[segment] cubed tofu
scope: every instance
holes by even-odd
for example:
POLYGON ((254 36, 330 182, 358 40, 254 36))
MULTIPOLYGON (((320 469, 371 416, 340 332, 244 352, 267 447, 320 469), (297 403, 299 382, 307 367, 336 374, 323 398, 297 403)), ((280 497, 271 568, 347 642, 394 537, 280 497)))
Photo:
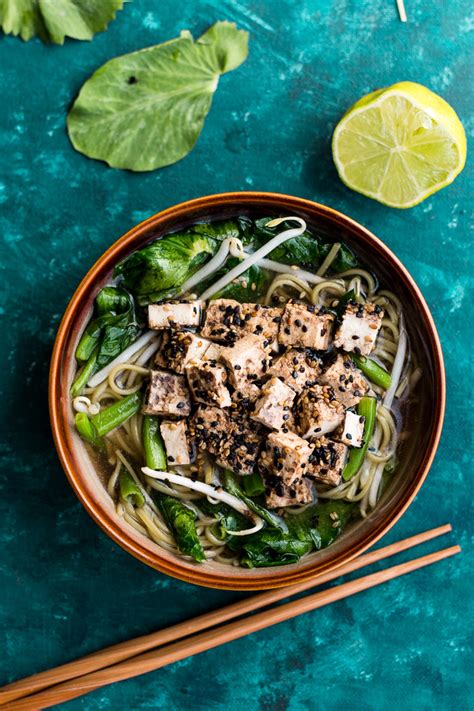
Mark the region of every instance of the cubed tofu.
POLYGON ((180 465, 186 465, 190 464, 192 460, 190 444, 188 440, 188 434, 187 421, 182 420, 163 420, 160 425, 160 430, 165 446, 168 464, 171 466, 180 465))
POLYGON ((364 444, 363 435, 364 431, 365 417, 359 415, 348 410, 345 414, 345 419, 343 425, 334 433, 333 438, 351 447, 359 448, 364 444))
POLYGON ((343 443, 331 441, 322 436, 316 443, 310 456, 306 476, 311 479, 332 486, 340 485, 342 472, 347 458, 348 450, 347 446, 343 443))
POLYGON ((312 449, 308 442, 296 434, 290 432, 284 433, 280 431, 269 434, 260 455, 259 464, 265 472, 278 476, 286 486, 292 486, 298 482, 305 474, 308 462, 312 449))
POLYGON ((321 361, 314 351, 308 350, 298 350, 294 348, 288 348, 284 354, 274 359, 267 372, 268 375, 278 377, 299 394, 305 388, 313 386, 316 382, 321 371, 321 361))
POLYGON ((281 308, 252 303, 243 303, 241 306, 241 324, 240 328, 242 335, 249 334, 256 335, 262 338, 262 344, 265 348, 269 347, 273 348, 277 347, 279 327, 283 311, 281 308))
POLYGON ((227 372, 224 366, 219 364, 213 360, 190 365, 186 367, 186 372, 190 389, 193 397, 195 401, 207 404, 215 404, 222 408, 229 407, 232 403, 231 397, 228 389, 226 385, 227 381, 227 372))
POLYGON ((313 305, 289 301, 286 305, 281 319, 278 337, 279 343, 286 346, 292 346, 306 348, 312 348, 316 350, 327 350, 330 344, 334 315, 329 313, 325 313, 313 305))
POLYGON ((356 366, 350 357, 339 354, 336 359, 324 372, 320 377, 320 381, 332 387, 337 399, 347 408, 355 406, 366 393, 368 391, 369 385, 359 369, 356 366))
POLYGON ((148 305, 148 321, 150 329, 158 330, 183 327, 197 327, 200 325, 202 305, 201 301, 196 300, 185 302, 173 302, 154 304, 148 305))
POLYGON ((210 302, 206 310, 204 325, 202 329, 202 335, 209 339, 229 345, 245 335, 256 335, 261 337, 261 342, 265 348, 273 348, 277 341, 282 309, 253 303, 240 303, 231 299, 217 299, 210 302))
POLYGON ((207 350, 212 345, 210 341, 190 331, 170 331, 164 333, 162 345, 155 358, 155 364, 160 367, 167 368, 179 373, 184 373, 187 365, 198 363, 203 359, 207 350))
POLYGON ((368 302, 364 304, 359 304, 354 301, 350 301, 347 305, 342 317, 341 323, 337 329, 335 335, 334 345, 338 348, 342 348, 345 352, 354 352, 358 354, 369 355, 375 346, 376 339, 381 327, 384 311, 379 305, 368 302))
POLYGON ((190 394, 185 376, 156 370, 152 370, 150 374, 150 380, 145 398, 145 402, 142 410, 143 414, 164 415, 188 416, 191 411, 191 401, 190 394))
POLYGON ((206 338, 229 345, 239 338, 238 330, 241 325, 241 304, 231 299, 217 299, 210 302, 206 308, 204 324, 201 330, 201 335, 206 338))
POLYGON ((265 349, 262 344, 262 337, 254 335, 248 335, 235 342, 232 346, 226 347, 221 349, 220 360, 228 369, 230 382, 234 388, 244 391, 248 385, 262 376, 268 368, 269 357, 265 349))
POLYGON ((319 437, 336 429, 344 420, 344 407, 336 398, 333 389, 329 386, 324 386, 316 385, 301 394, 295 406, 295 420, 300 435, 306 438, 319 437))
POLYGON ((280 430, 285 422, 289 420, 291 408, 296 394, 293 390, 277 377, 273 377, 263 385, 261 392, 261 396, 257 401, 251 419, 271 429, 280 430))
POLYGON ((310 503, 314 500, 313 489, 309 481, 304 477, 290 486, 286 486, 278 476, 270 474, 265 476, 265 483, 266 487, 265 498, 266 506, 271 509, 280 508, 302 504, 310 503))
POLYGON ((232 416, 229 411, 214 407, 199 407, 193 419, 192 429, 195 434, 197 446, 213 455, 218 465, 243 475, 252 473, 255 467, 261 442, 261 437, 251 429, 249 422, 245 418, 232 416))
POLYGON ((217 361, 219 360, 222 346, 214 342, 207 341, 211 344, 207 348, 203 357, 203 360, 209 361, 213 360, 217 361))

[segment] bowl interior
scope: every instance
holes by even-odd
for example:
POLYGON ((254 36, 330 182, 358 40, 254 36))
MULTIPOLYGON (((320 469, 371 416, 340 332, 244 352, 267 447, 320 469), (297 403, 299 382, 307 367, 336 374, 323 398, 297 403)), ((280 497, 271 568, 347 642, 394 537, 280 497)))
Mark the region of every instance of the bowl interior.
POLYGON ((198 584, 231 589, 256 589, 288 584, 317 575, 345 562, 372 544, 395 522, 412 500, 428 471, 438 442, 444 411, 444 376, 440 346, 428 308, 414 282, 393 254, 376 238, 358 224, 334 211, 308 201, 273 194, 237 193, 204 198, 180 205, 158 214, 134 228, 111 247, 88 273, 71 301, 59 331, 52 363, 50 390, 53 431, 62 463, 74 489, 85 507, 106 532, 127 550, 148 564, 164 572, 198 584), (375 510, 365 519, 356 520, 328 549, 311 554, 298 564, 266 569, 249 570, 212 563, 198 565, 168 553, 132 529, 115 513, 114 506, 103 485, 100 472, 74 428, 68 393, 75 371, 74 350, 83 328, 91 313, 95 295, 110 278, 113 267, 120 259, 157 237, 200 221, 223 219, 243 214, 253 217, 287 215, 293 214, 303 217, 312 231, 329 241, 343 241, 356 252, 362 264, 377 276, 381 287, 395 292, 402 304, 411 348, 424 373, 413 395, 404 403, 402 414, 403 424, 396 471, 375 510))

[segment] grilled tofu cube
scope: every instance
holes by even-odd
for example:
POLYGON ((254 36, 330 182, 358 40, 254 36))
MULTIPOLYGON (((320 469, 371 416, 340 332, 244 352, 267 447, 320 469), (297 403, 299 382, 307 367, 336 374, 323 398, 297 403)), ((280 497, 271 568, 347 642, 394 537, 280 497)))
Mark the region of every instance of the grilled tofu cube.
POLYGON ((366 418, 348 410, 345 414, 345 419, 343 425, 334 433, 333 438, 351 447, 360 448, 364 443, 363 438, 365 419, 366 418))
POLYGON ((307 477, 328 485, 335 486, 341 484, 341 476, 347 457, 348 449, 345 444, 331 441, 322 436, 316 443, 310 457, 306 475, 307 477))
POLYGON ((193 364, 186 367, 186 372, 188 379, 188 383, 193 397, 195 401, 207 404, 215 404, 222 408, 229 407, 232 403, 231 397, 229 391, 226 386, 227 378, 227 373, 226 369, 215 361, 204 361, 197 364, 193 364))
POLYGON ((298 430, 301 436, 308 438, 322 436, 336 429, 344 420, 344 407, 336 398, 333 389, 329 386, 324 386, 316 385, 301 394, 295 406, 295 418, 298 430))
POLYGON ((350 301, 347 305, 342 317, 342 321, 336 331, 334 345, 348 352, 354 352, 358 354, 369 355, 375 346, 376 339, 381 327, 384 311, 379 305, 372 303, 359 304, 354 301, 350 301))
POLYGON ((277 347, 279 327, 281 318, 283 312, 281 308, 252 303, 243 303, 241 306, 241 324, 240 328, 242 335, 251 334, 260 336, 263 342, 263 347, 277 347))
POLYGON ((314 498, 312 488, 310 483, 307 479, 303 478, 291 486, 286 486, 278 476, 272 475, 267 475, 264 480, 266 485, 265 499, 266 505, 270 509, 287 507, 312 502, 314 498))
POLYGON ((278 338, 280 344, 287 346, 293 346, 307 348, 312 348, 316 350, 325 350, 329 347, 331 340, 331 334, 334 318, 333 314, 324 313, 313 305, 289 301, 286 305, 281 319, 278 338))
POLYGON ((162 345, 155 359, 155 364, 160 367, 167 368, 179 373, 184 373, 187 365, 200 362, 211 344, 209 340, 205 339, 189 331, 182 331, 172 331, 164 333, 162 345))
POLYGON ((229 369, 229 379, 233 387, 244 392, 249 383, 259 378, 265 373, 268 368, 269 357, 265 349, 262 344, 262 337, 254 335, 248 335, 236 341, 232 346, 222 348, 220 358, 221 362, 229 369))
POLYGON ((196 443, 199 448, 207 451, 214 456, 218 465, 243 475, 253 473, 260 448, 261 438, 256 432, 252 430, 248 421, 241 417, 232 417, 228 411, 215 407, 200 407, 193 419, 193 428, 196 438, 196 443))
POLYGON ((152 370, 150 374, 150 380, 145 398, 145 402, 142 410, 143 414, 164 415, 188 416, 191 411, 191 402, 190 395, 185 376, 156 370, 152 370))
POLYGON ((185 302, 171 302, 148 305, 148 321, 150 329, 159 330, 171 328, 186 327, 196 327, 200 325, 202 304, 200 300, 185 302))
POLYGON ((296 394, 293 390, 277 377, 273 377, 263 385, 261 392, 261 396, 257 401, 251 419, 262 424, 271 429, 280 430, 285 422, 289 420, 290 416, 291 407, 296 394))
POLYGON ((288 348, 284 354, 274 359, 268 370, 268 375, 279 377, 283 381, 296 392, 299 393, 306 387, 310 387, 316 384, 319 375, 321 371, 321 361, 314 351, 308 350, 298 350, 294 348, 288 348))
POLYGON ((320 381, 332 387, 337 398, 346 408, 355 406, 366 393, 369 387, 366 380, 349 356, 339 354, 334 362, 325 371, 320 377, 320 381))
POLYGON ((273 474, 279 477, 286 486, 294 486, 305 474, 309 457, 312 451, 311 447, 306 441, 296 434, 290 432, 284 433, 280 431, 269 434, 260 455, 259 464, 267 473, 273 474))
POLYGON ((206 310, 205 321, 202 331, 204 337, 229 345, 245 335, 256 335, 261 337, 261 342, 267 347, 271 347, 276 343, 282 309, 253 303, 240 303, 231 299, 216 299, 209 304, 206 310))
POLYGON ((221 451, 224 445, 231 437, 232 424, 227 411, 214 406, 204 407, 200 405, 191 421, 191 434, 195 436, 195 440, 197 447, 210 453, 215 456, 221 451))
POLYGON ((191 449, 188 440, 188 429, 186 421, 182 420, 163 420, 160 425, 160 430, 165 446, 167 457, 167 461, 170 466, 179 465, 186 465, 190 464, 192 460, 191 453, 191 449))
POLYGON ((238 332, 242 322, 241 304, 235 300, 229 299, 217 299, 210 302, 207 307, 205 313, 205 320, 201 332, 202 336, 211 340, 230 345, 239 337, 238 332))

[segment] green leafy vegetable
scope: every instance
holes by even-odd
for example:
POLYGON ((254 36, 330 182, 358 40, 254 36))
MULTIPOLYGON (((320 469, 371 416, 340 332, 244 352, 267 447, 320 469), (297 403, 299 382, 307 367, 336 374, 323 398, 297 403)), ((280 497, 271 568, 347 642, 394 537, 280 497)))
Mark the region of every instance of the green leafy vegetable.
POLYGON ((196 143, 211 105, 220 75, 236 68, 246 59, 248 51, 248 33, 237 29, 234 23, 218 22, 196 41, 188 31, 182 32, 180 37, 161 44, 112 59, 93 74, 83 86, 68 116, 68 130, 73 147, 89 157, 105 161, 112 167, 140 171, 147 171, 172 164, 186 156, 196 143))
MULTIPOLYGON (((257 265, 253 265, 247 271, 243 272, 240 276, 214 295, 212 299, 222 298, 235 300, 242 303, 251 301, 255 301, 265 293, 268 287, 270 280, 270 275, 268 271, 261 268, 257 265)), ((231 257, 227 261, 224 267, 217 271, 208 279, 200 285, 200 294, 204 291, 240 262, 237 258, 231 257)))
POLYGON ((125 467, 122 467, 119 474, 119 480, 120 496, 124 501, 128 501, 138 508, 142 507, 145 503, 145 499, 142 491, 125 467))
MULTIPOLYGON (((268 256, 272 260, 291 265, 295 264, 304 269, 313 270, 320 266, 331 249, 332 244, 321 242, 320 238, 307 231, 301 235, 288 240, 271 252, 268 256)), ((284 223, 276 228, 269 228, 265 225, 274 218, 270 217, 255 219, 255 243, 256 249, 264 244, 283 228, 289 228, 289 224, 284 223)), ((351 251, 345 244, 341 244, 340 249, 331 266, 331 271, 340 272, 357 266, 357 260, 351 251)))
POLYGON ((211 526, 212 533, 220 540, 224 541, 229 538, 229 531, 234 531, 245 530, 251 525, 247 518, 234 509, 222 502, 216 504, 212 504, 206 499, 199 500, 199 507, 202 512, 210 517, 217 518, 216 523, 211 526))
POLYGON ((252 473, 252 474, 242 477, 242 482, 244 490, 246 495, 251 497, 260 495, 265 492, 265 485, 262 476, 257 472, 252 473))
POLYGON ((144 248, 130 255, 115 267, 114 276, 122 275, 124 279, 124 284, 135 296, 140 304, 144 304, 159 300, 176 293, 181 285, 200 268, 203 264, 218 249, 218 243, 214 240, 189 231, 184 233, 176 233, 157 240, 144 248))
POLYGON ((73 398, 79 395, 86 386, 89 379, 95 371, 98 351, 98 345, 93 351, 84 366, 83 366, 73 382, 71 388, 70 393, 73 398))
POLYGON ((245 538, 231 537, 227 544, 232 550, 241 551, 242 556, 240 560, 241 565, 245 567, 258 567, 275 566, 298 562, 301 556, 313 550, 317 550, 327 547, 337 538, 349 520, 354 510, 354 505, 343 501, 328 501, 323 503, 318 503, 306 509, 302 513, 287 515, 285 519, 288 527, 287 533, 277 529, 266 528, 245 538))
POLYGON ((177 545, 179 549, 183 554, 188 555, 198 562, 205 560, 205 555, 197 533, 195 522, 195 513, 178 500, 170 496, 154 494, 154 499, 160 509, 167 524, 175 539, 177 545))
POLYGON ((136 321, 133 299, 126 291, 117 287, 105 287, 96 297, 95 308, 98 316, 90 321, 83 333, 75 353, 76 358, 79 362, 88 361, 95 350, 97 354, 94 363, 93 371, 95 372, 109 363, 131 344, 135 341, 141 331, 136 321))
POLYGON ((105 30, 109 22, 115 18, 116 11, 122 9, 125 0, 102 0, 98 2, 94 0, 0 0, 0 24, 5 34, 12 34, 20 37, 26 41, 35 36, 39 36, 44 41, 63 45, 65 37, 69 37, 80 40, 91 40, 95 33, 105 30))
POLYGON ((283 518, 279 516, 272 511, 268 510, 263 504, 248 496, 244 493, 241 487, 241 482, 242 478, 227 469, 223 474, 223 483, 224 487, 227 491, 243 501, 252 511, 258 515, 270 526, 278 529, 283 532, 287 532, 288 528, 283 518))

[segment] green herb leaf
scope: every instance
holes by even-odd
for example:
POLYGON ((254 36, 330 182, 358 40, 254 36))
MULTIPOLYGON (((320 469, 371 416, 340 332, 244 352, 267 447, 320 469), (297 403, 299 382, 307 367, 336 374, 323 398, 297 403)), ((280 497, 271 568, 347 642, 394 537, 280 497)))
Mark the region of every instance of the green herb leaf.
POLYGON ((113 59, 97 70, 83 86, 68 116, 68 130, 73 146, 79 151, 92 158, 102 160, 112 167, 140 171, 147 171, 172 164, 181 159, 193 148, 200 134, 221 74, 236 68, 246 59, 248 51, 248 33, 237 29, 234 23, 218 22, 195 42, 188 31, 182 32, 179 38, 113 59))
POLYGON ((65 37, 69 37, 80 40, 91 40, 95 33, 105 30, 109 22, 115 18, 116 11, 122 9, 125 0, 102 0, 98 3, 94 0, 0 0, 0 24, 5 34, 12 34, 20 37, 26 41, 35 36, 39 36, 44 41, 63 45, 65 37))
POLYGON ((162 299, 177 292, 180 286, 203 265, 206 260, 217 251, 218 242, 191 231, 176 233, 157 240, 144 248, 130 255, 115 267, 114 276, 123 275, 125 285, 134 295, 141 305, 162 299))

